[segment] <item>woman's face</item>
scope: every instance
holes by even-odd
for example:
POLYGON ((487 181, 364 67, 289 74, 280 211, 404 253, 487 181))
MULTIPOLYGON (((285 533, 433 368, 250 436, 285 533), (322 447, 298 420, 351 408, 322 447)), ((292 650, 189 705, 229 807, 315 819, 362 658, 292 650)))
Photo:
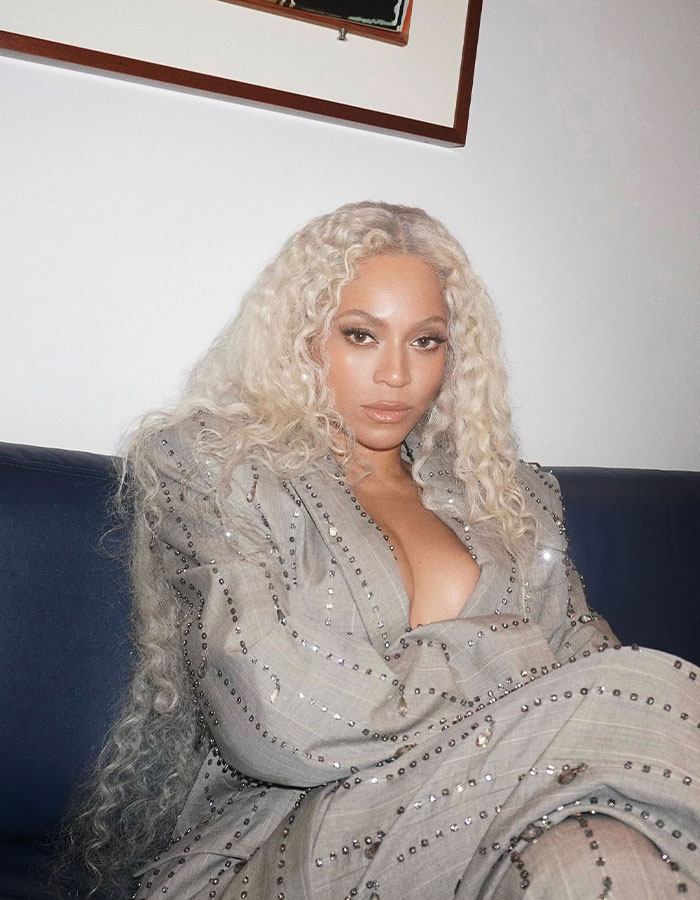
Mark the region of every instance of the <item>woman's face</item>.
POLYGON ((431 267, 417 257, 385 254, 370 258, 360 263, 358 276, 341 291, 341 301, 332 321, 326 348, 329 364, 328 384, 335 396, 335 408, 353 430, 358 446, 371 451, 387 451, 398 447, 433 401, 441 386, 446 360, 447 314, 438 277, 431 267))

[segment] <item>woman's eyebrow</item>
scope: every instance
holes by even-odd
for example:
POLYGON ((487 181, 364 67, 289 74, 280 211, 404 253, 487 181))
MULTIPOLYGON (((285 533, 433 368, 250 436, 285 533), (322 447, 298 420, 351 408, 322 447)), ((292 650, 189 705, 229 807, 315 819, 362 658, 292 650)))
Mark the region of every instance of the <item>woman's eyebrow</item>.
POLYGON ((429 317, 415 324, 422 326, 437 324, 441 324, 447 326, 447 319, 443 316, 432 316, 434 317, 429 317))
MULTIPOLYGON (((386 323, 387 319, 375 316, 367 311, 356 308, 345 310, 335 315, 336 320, 348 317, 360 317, 373 325, 380 326, 386 323)), ((447 321, 445 317, 441 316, 432 316, 414 323, 415 327, 423 327, 435 324, 447 325, 447 321)))
POLYGON ((358 308, 351 308, 353 309, 344 310, 335 316, 336 319, 344 318, 352 316, 356 317, 360 317, 375 325, 381 325, 385 320, 375 316, 368 312, 358 308))

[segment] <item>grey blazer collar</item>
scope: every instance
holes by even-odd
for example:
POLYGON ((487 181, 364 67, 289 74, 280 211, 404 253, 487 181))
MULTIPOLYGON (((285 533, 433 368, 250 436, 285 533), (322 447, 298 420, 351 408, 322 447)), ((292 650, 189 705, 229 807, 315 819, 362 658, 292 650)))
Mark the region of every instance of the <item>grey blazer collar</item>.
MULTIPOLYGON (((384 534, 361 505, 333 457, 323 457, 317 461, 312 470, 306 475, 291 479, 288 483, 303 505, 348 585, 373 647, 384 656, 391 644, 409 629, 409 602, 397 565, 384 534)), ((435 466, 428 466, 422 475, 431 485, 434 497, 439 506, 435 514, 471 549, 471 541, 476 539, 466 527, 466 512, 463 496, 449 468, 436 462, 435 466)), ((490 545, 479 542, 478 553, 480 566, 491 562, 490 545)))
POLYGON ((409 603, 396 562, 379 528, 363 509, 333 458, 325 457, 317 461, 313 470, 306 475, 290 480, 289 484, 300 500, 342 574, 350 590, 372 645, 383 657, 391 644, 409 628, 409 603))

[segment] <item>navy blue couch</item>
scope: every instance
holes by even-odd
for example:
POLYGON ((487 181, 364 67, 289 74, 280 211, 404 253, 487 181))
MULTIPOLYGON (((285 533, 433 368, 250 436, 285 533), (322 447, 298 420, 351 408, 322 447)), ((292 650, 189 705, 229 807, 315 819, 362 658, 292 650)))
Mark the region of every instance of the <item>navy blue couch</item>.
MULTIPOLYGON (((96 755, 117 708, 129 672, 128 593, 123 554, 124 534, 112 534, 101 548, 100 539, 109 530, 108 500, 115 483, 111 459, 94 454, 0 443, 0 603, 2 607, 0 659, 0 900, 43 900, 51 895, 45 890, 43 869, 50 858, 50 837, 65 808, 73 786, 96 755)), ((655 647, 700 663, 697 556, 700 545, 700 473, 592 468, 553 468, 562 485, 571 555, 585 578, 590 603, 605 614, 623 642, 655 647)))

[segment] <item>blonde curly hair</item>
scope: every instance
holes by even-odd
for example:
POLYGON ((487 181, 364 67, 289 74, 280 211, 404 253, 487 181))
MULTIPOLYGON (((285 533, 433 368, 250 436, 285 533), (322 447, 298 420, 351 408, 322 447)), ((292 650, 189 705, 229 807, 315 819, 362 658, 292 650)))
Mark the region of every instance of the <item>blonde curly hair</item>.
POLYGON ((123 895, 131 873, 167 841, 208 748, 207 736, 200 728, 182 658, 175 609, 150 546, 160 513, 156 500, 160 480, 152 458, 153 440, 160 430, 206 413, 208 427, 198 432, 193 449, 196 458, 214 462, 221 506, 233 468, 254 456, 283 478, 300 473, 331 451, 345 464, 353 457, 353 434, 334 408, 326 382, 327 362, 323 350, 343 287, 355 278, 362 260, 385 253, 417 257, 433 268, 439 278, 448 315, 448 356, 441 391, 410 437, 414 453, 413 476, 423 489, 424 504, 432 506, 430 486, 419 474, 433 456, 448 457, 468 502, 471 522, 495 533, 520 567, 528 566, 538 531, 516 480, 517 453, 510 418, 498 323, 484 286, 474 274, 462 246, 442 225, 421 209, 375 202, 348 204, 309 223, 287 241, 244 298, 239 311, 194 368, 176 409, 146 416, 125 447, 121 502, 131 517, 131 570, 134 601, 134 633, 137 657, 129 694, 65 839, 64 860, 78 858, 96 887, 109 883, 116 897, 123 895))

